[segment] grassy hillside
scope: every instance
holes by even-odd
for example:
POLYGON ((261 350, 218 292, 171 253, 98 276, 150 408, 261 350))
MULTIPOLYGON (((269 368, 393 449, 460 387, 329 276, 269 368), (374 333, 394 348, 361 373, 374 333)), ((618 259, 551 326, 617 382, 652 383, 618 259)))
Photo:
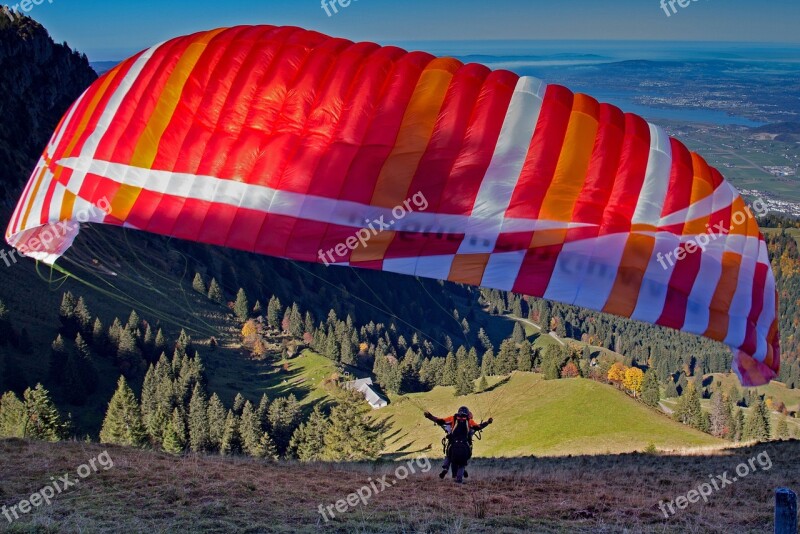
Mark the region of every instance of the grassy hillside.
POLYGON ((433 454, 441 454, 440 442, 443 432, 422 417, 422 408, 442 417, 455 412, 460 405, 468 405, 477 419, 495 417, 495 423, 486 430, 482 441, 476 443, 474 451, 475 456, 553 456, 557 455, 617 453, 643 450, 651 443, 661 450, 723 445, 722 441, 673 421, 609 386, 585 379, 547 381, 537 374, 515 372, 507 382, 496 384, 491 391, 455 398, 452 388, 437 387, 433 391, 394 398, 388 407, 375 412, 375 418, 385 423, 390 429, 386 452, 408 455, 420 451, 429 451, 433 454))
POLYGON ((459 533, 656 532, 661 534, 694 533, 771 533, 773 490, 779 486, 800 487, 800 442, 779 442, 685 456, 633 454, 557 458, 473 460, 469 478, 462 487, 437 478, 435 463, 426 471, 423 457, 405 480, 394 480, 398 464, 318 464, 266 463, 249 459, 188 456, 180 459, 163 453, 79 443, 54 444, 9 440, 0 442, 0 502, 12 506, 50 482, 50 478, 68 473, 75 479, 78 467, 107 450, 114 467, 93 474, 11 525, 0 515, 0 532, 118 532, 135 533, 188 532, 397 533, 422 532, 459 533), (659 509, 659 502, 685 495, 712 474, 733 473, 739 464, 759 455, 770 462, 754 464, 757 468, 747 477, 710 495, 708 504, 698 502, 666 519, 659 509), (326 523, 318 511, 320 505, 330 505, 378 479, 386 474, 389 487, 326 523))

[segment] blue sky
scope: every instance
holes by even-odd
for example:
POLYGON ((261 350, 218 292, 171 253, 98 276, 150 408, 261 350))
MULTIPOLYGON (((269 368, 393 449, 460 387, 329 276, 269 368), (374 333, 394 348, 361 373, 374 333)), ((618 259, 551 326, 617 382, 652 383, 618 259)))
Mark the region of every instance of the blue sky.
POLYGON ((229 0, 213 2, 208 0, 188 0, 121 2, 94 0, 44 0, 43 4, 33 7, 28 14, 45 25, 57 42, 67 42, 96 61, 121 59, 153 44, 175 36, 211 28, 241 24, 290 24, 352 39, 392 43, 422 40, 515 39, 548 40, 556 39, 772 42, 800 43, 800 2, 793 0, 695 0, 668 18, 656 0, 356 0, 333 16, 327 16, 318 0, 229 0))

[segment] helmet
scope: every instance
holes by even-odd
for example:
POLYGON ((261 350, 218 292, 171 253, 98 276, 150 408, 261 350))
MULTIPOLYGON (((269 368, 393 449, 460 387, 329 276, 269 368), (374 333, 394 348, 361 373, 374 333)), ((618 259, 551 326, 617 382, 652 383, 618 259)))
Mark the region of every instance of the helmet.
POLYGON ((457 413, 458 415, 470 417, 471 416, 471 412, 469 410, 466 406, 463 406, 459 408, 457 413))

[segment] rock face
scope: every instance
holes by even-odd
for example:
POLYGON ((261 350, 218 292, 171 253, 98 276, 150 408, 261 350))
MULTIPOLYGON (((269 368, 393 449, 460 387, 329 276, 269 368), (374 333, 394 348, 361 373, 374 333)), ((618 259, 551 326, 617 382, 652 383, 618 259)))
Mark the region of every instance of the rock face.
POLYGON ((11 210, 22 187, 27 180, 44 147, 65 111, 97 77, 86 56, 70 49, 66 44, 56 44, 43 26, 29 17, 19 16, 14 21, 0 12, 0 225, 4 231, 11 210))

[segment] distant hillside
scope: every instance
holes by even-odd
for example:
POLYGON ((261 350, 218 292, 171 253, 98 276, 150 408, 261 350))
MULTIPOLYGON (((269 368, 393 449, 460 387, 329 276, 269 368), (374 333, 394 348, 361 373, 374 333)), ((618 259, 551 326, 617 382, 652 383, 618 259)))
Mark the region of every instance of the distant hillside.
POLYGON ((422 417, 422 408, 442 417, 453 413, 462 405, 468 406, 478 420, 494 417, 496 423, 485 429, 483 440, 476 442, 474 455, 483 457, 552 456, 587 454, 619 453, 643 450, 650 444, 665 450, 705 446, 722 446, 725 442, 680 424, 634 400, 610 386, 586 379, 543 380, 541 376, 530 373, 515 372, 507 383, 500 383, 491 391, 455 398, 452 388, 437 387, 432 392, 409 395, 405 398, 392 398, 394 402, 385 408, 375 411, 374 417, 388 425, 387 452, 411 456, 418 451, 440 456, 443 432, 422 417))
POLYGON ((12 21, 4 15, 0 17, 0 124, 0 222, 5 230, 5 219, 2 215, 3 207, 7 210, 14 194, 29 175, 62 115, 72 103, 97 76, 90 66, 86 56, 70 49, 64 44, 55 44, 41 24, 27 17, 19 17, 12 21))

